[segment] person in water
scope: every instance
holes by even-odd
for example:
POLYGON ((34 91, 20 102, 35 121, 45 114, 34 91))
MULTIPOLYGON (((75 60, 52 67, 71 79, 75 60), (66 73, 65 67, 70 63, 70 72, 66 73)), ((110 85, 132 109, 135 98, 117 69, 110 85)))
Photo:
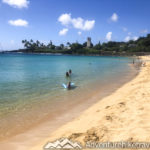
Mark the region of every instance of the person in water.
POLYGON ((134 58, 133 60, 133 65, 134 63, 134 58))
POLYGON ((69 82, 67 86, 68 89, 71 89, 71 82, 69 82))
POLYGON ((69 77, 69 73, 67 71, 66 73, 66 77, 69 77))
POLYGON ((70 68, 69 70, 69 74, 72 74, 72 70, 70 68))

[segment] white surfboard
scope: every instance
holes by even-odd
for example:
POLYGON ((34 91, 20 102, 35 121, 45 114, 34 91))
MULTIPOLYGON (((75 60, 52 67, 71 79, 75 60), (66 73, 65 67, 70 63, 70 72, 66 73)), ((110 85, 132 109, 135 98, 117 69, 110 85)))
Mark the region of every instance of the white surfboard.
POLYGON ((67 86, 67 85, 63 83, 62 85, 66 90, 67 86))
MULTIPOLYGON (((67 89, 67 85, 63 83, 62 86, 66 89, 67 89)), ((72 87, 76 84, 73 83, 71 83, 71 87, 72 87)))

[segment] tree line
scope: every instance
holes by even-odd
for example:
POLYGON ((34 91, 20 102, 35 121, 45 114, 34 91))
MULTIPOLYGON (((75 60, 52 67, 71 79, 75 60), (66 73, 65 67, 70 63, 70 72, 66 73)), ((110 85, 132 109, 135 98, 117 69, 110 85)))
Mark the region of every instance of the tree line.
POLYGON ((118 53, 119 52, 123 53, 130 52, 150 52, 150 34, 146 34, 148 35, 145 37, 139 37, 136 41, 132 40, 131 40, 127 42, 121 42, 111 41, 102 43, 98 42, 98 43, 94 45, 91 42, 91 47, 89 48, 87 48, 87 43, 85 42, 82 44, 77 42, 73 43, 67 42, 66 45, 62 44, 61 44, 58 46, 54 45, 51 40, 48 44, 45 44, 37 40, 38 41, 34 41, 31 39, 30 41, 26 40, 22 40, 22 44, 23 43, 25 48, 24 51, 24 52, 45 53, 55 53, 74 54, 98 54, 106 52, 118 53))

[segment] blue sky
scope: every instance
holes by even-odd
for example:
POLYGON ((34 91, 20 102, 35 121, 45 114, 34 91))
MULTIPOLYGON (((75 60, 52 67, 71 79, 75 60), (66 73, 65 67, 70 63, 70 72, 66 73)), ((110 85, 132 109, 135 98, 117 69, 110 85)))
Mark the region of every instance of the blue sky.
POLYGON ((85 42, 87 37, 90 36, 94 44, 99 41, 103 42, 110 41, 127 41, 131 39, 136 40, 140 36, 145 36, 150 30, 150 12, 149 8, 150 4, 150 0, 1 0, 0 5, 0 50, 6 49, 10 50, 13 49, 22 48, 23 46, 21 43, 22 39, 28 39, 39 40, 45 43, 51 40, 57 45, 61 43, 66 44, 67 41, 72 42, 78 41, 82 43, 85 42))

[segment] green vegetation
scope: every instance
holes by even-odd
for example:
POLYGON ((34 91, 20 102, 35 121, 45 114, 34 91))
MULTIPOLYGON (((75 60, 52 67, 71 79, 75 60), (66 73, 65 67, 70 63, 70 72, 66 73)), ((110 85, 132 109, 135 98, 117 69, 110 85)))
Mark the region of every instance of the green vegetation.
POLYGON ((22 42, 24 45, 25 49, 23 50, 18 50, 23 52, 42 53, 53 53, 72 54, 94 54, 92 55, 99 54, 105 54, 109 53, 113 54, 118 53, 127 53, 146 52, 150 52, 150 34, 149 34, 145 37, 141 37, 137 40, 135 41, 131 40, 128 42, 120 42, 110 41, 106 43, 102 43, 102 45, 100 42, 94 45, 92 43, 90 48, 87 48, 86 46, 86 42, 85 42, 82 44, 75 42, 77 43, 71 43, 67 42, 65 47, 65 45, 63 44, 58 45, 60 46, 56 46, 50 41, 46 46, 44 43, 40 43, 38 40, 35 42, 31 39, 30 41, 24 40, 22 42))

